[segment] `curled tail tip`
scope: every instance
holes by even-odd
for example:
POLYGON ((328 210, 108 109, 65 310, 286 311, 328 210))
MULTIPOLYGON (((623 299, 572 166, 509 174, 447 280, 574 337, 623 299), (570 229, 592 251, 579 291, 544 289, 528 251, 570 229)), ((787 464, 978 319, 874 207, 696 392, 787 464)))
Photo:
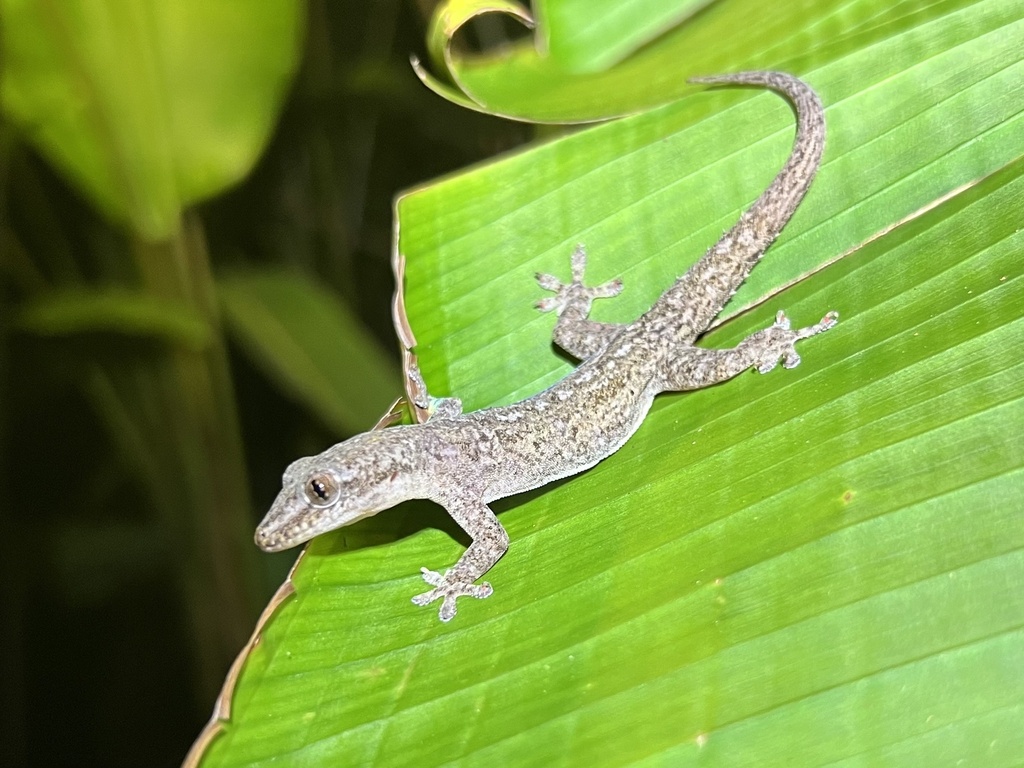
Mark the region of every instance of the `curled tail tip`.
POLYGON ((760 86, 784 95, 799 107, 802 115, 810 115, 825 111, 820 98, 813 88, 805 81, 791 74, 772 70, 758 71, 754 70, 725 74, 689 77, 688 83, 707 85, 743 85, 760 86))
POLYGON ((687 82, 697 84, 710 84, 727 83, 749 81, 755 81, 760 82, 772 76, 776 76, 791 77, 781 72, 754 70, 729 73, 724 73, 692 76, 687 79, 687 82))
POLYGON ((733 73, 728 73, 712 75, 701 75, 688 78, 687 82, 694 84, 746 84, 772 86, 793 85, 811 90, 806 82, 791 74, 784 72, 772 70, 749 70, 733 73))
POLYGON ((700 75, 696 76, 692 76, 687 78, 686 82, 692 84, 712 84, 722 82, 723 75, 700 75))

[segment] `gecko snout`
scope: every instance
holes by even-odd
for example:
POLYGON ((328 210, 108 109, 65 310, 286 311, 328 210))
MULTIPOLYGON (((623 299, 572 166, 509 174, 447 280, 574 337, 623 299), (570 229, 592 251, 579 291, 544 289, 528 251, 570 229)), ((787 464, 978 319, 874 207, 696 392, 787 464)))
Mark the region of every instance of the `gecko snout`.
POLYGON ((289 541, 287 536, 281 535, 284 533, 276 527, 264 521, 256 530, 254 538, 255 544, 262 550, 266 552, 276 552, 286 550, 296 543, 289 541))
POLYGON ((275 552, 282 551, 298 544, 302 539, 296 536, 296 529, 302 518, 299 514, 290 514, 290 505, 287 500, 279 497, 256 529, 254 537, 255 544, 262 550, 268 552, 275 552))

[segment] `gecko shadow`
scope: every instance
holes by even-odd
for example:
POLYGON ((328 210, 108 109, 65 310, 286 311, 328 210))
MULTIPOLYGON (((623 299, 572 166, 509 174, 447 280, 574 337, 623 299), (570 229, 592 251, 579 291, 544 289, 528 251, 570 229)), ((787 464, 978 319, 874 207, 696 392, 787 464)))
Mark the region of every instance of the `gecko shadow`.
MULTIPOLYGON (((433 529, 443 532, 467 549, 472 540, 440 505, 427 500, 417 499, 404 502, 392 508, 326 535, 331 540, 324 554, 337 554, 390 544, 409 537, 424 530, 433 529)), ((571 477, 553 481, 539 488, 495 501, 490 504, 493 511, 501 518, 502 513, 520 506, 555 488, 572 480, 571 477)))

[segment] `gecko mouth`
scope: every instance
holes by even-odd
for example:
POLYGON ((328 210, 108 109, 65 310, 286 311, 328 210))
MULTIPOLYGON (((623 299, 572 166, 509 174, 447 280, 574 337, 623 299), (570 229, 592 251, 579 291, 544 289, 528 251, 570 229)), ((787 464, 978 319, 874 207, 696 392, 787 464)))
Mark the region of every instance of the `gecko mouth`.
POLYGON ((279 532, 271 529, 261 526, 257 528, 254 539, 257 546, 262 550, 266 552, 279 552, 294 546, 294 542, 285 543, 282 538, 279 532))
POLYGON ((256 531, 254 539, 257 546, 265 552, 278 552, 286 550, 307 542, 322 531, 315 529, 311 529, 298 524, 278 528, 268 525, 261 525, 256 531))
POLYGON ((294 495, 285 496, 283 492, 275 501, 266 516, 255 531, 254 541, 259 548, 267 552, 279 552, 293 547, 310 539, 317 531, 311 530, 308 521, 302 514, 304 507, 294 495))

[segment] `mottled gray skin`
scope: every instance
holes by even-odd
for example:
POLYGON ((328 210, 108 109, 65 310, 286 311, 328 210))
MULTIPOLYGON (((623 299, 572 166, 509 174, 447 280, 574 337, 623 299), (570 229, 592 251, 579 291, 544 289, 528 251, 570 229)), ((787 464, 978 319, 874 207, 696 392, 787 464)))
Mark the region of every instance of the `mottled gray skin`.
POLYGON ((753 72, 695 79, 698 83, 760 85, 785 94, 795 105, 799 121, 792 154, 771 185, 728 232, 640 318, 626 326, 598 323, 587 319, 593 299, 619 294, 619 281, 590 289, 582 284, 586 254, 580 246, 572 256, 572 281, 566 285, 549 275, 537 275, 540 286, 556 294, 537 303, 540 309, 559 313, 553 340, 583 362, 568 376, 550 388, 519 403, 461 415, 459 400, 439 399, 426 423, 367 432, 291 465, 284 474, 282 491, 256 533, 256 543, 267 552, 285 549, 410 499, 425 498, 442 504, 473 541, 458 563, 444 574, 422 569, 430 590, 412 599, 419 606, 441 599, 440 619, 448 622, 455 614, 459 596, 489 597, 490 584, 475 584, 507 550, 509 539, 487 503, 584 471, 618 450, 640 426, 658 392, 698 389, 728 379, 751 367, 766 374, 782 360, 786 368, 800 363, 794 343, 832 327, 838 318, 834 312, 812 327, 794 331, 781 311, 774 326, 749 336, 734 349, 710 350, 693 346, 790 219, 809 187, 821 160, 825 131, 823 110, 817 95, 800 80, 779 72, 753 72))

